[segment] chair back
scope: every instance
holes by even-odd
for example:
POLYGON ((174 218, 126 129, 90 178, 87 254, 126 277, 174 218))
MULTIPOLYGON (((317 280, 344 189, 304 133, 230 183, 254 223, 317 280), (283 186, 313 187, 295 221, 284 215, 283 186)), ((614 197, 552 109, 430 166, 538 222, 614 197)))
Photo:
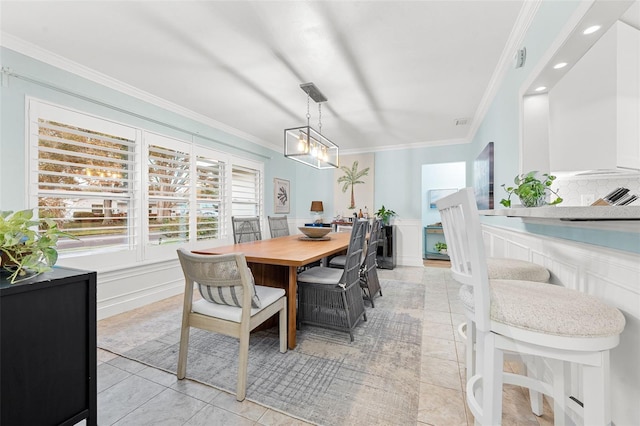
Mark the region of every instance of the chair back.
POLYGON ((375 218, 372 223, 367 244, 366 250, 365 259, 363 263, 363 272, 367 273, 371 270, 377 268, 377 250, 382 222, 377 218, 375 218))
POLYGON ((193 292, 194 283, 198 283, 199 287, 211 287, 213 292, 225 287, 242 287, 241 300, 238 300, 239 304, 248 309, 243 309, 249 316, 252 302, 252 281, 244 253, 235 253, 219 255, 203 255, 191 253, 181 247, 177 252, 185 279, 185 300, 190 300, 193 292))
POLYGON ((343 274, 340 280, 340 285, 344 287, 348 287, 353 284, 358 285, 360 277, 360 271, 365 238, 367 232, 368 224, 368 220, 358 220, 353 224, 346 256, 344 270, 343 274))
POLYGON ((232 217, 234 241, 236 244, 246 242, 262 240, 262 237, 260 225, 260 219, 257 217, 232 217))
POLYGON ((464 188, 457 192, 441 199, 436 202, 441 218, 451 264, 451 272, 454 279, 463 284, 471 285, 474 290, 474 313, 477 329, 481 331, 490 331, 490 325, 490 290, 482 231, 473 188, 464 188))
POLYGON ((290 234, 288 223, 287 216, 269 216, 268 219, 270 231, 271 238, 275 238, 283 236, 289 236, 290 234))

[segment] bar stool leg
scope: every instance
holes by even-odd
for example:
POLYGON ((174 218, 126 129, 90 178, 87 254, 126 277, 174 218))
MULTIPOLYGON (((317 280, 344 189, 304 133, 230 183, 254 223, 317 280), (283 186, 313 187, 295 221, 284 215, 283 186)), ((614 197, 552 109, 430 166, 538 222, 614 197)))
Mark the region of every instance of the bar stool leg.
POLYGON ((610 379, 609 381, 609 351, 605 351, 600 354, 601 360, 600 365, 595 366, 591 365, 583 365, 582 373, 583 377, 583 388, 584 420, 590 424, 607 426, 611 424, 610 379))
MULTIPOLYGON (((535 356, 528 359, 532 362, 527 362, 527 360, 523 360, 524 368, 526 375, 531 378, 541 378, 544 372, 543 358, 535 356)), ((530 402, 532 411, 536 416, 543 416, 543 394, 539 392, 529 389, 530 402)))

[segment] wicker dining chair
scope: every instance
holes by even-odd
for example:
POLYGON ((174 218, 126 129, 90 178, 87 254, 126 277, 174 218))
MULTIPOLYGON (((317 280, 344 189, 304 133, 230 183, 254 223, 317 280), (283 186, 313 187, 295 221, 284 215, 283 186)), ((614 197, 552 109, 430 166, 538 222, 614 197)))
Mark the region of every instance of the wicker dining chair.
POLYGON ((232 217, 232 224, 234 240, 235 244, 247 242, 262 240, 262 236, 260 224, 260 218, 256 216, 257 217, 232 217))
POLYGON ((362 292, 359 285, 361 260, 368 221, 359 221, 354 223, 347 252, 346 264, 344 270, 327 267, 314 267, 298 274, 298 323, 318 326, 349 332, 351 342, 354 342, 353 330, 361 320, 367 320, 362 292))
MULTIPOLYGON (((360 274, 360 285, 363 291, 363 295, 365 299, 370 301, 373 309, 375 307, 373 298, 378 294, 382 297, 382 293, 377 272, 377 250, 382 223, 378 218, 375 218, 370 226, 369 237, 366 241, 366 246, 363 257, 360 274)), ((329 266, 335 268, 344 268, 346 257, 345 255, 340 255, 332 258, 329 263, 329 266)))
POLYGON ((287 216, 268 216, 268 220, 270 231, 271 238, 275 238, 283 236, 289 236, 290 233, 287 216))

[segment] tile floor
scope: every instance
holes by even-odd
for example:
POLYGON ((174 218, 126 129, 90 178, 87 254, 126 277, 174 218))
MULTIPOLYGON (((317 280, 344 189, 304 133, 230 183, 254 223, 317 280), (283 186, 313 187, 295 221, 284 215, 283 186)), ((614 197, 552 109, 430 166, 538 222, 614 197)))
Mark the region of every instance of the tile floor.
MULTIPOLYGON (((101 426, 114 425, 293 425, 306 425, 303 421, 249 401, 237 402, 234 395, 187 379, 178 381, 174 375, 98 349, 98 422, 101 426)), ((447 268, 427 267, 398 267, 393 270, 379 270, 379 278, 420 282, 426 286, 421 373, 420 395, 417 425, 473 425, 473 417, 466 407, 464 389, 464 345, 456 332, 457 325, 463 321, 462 309, 457 297, 459 285, 449 278, 447 268)), ((503 425, 553 425, 553 416, 549 407, 545 402, 545 415, 539 418, 531 414, 527 395, 524 389, 507 386, 504 392, 503 425)), ((117 330, 119 321, 129 321, 141 316, 157 314, 168 304, 181 304, 181 296, 176 296, 140 309, 103 320, 98 322, 98 336, 117 330)), ((506 368, 515 368, 507 363, 506 368)))

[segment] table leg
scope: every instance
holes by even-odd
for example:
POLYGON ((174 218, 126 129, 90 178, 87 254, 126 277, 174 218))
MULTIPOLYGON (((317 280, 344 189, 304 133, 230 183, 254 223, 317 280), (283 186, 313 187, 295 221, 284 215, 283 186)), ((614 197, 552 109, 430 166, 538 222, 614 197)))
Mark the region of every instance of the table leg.
POLYGON ((289 349, 294 349, 296 346, 296 335, 297 313, 296 305, 297 295, 297 267, 293 266, 290 266, 288 276, 288 288, 287 292, 288 296, 288 313, 287 311, 288 319, 288 345, 289 349))

